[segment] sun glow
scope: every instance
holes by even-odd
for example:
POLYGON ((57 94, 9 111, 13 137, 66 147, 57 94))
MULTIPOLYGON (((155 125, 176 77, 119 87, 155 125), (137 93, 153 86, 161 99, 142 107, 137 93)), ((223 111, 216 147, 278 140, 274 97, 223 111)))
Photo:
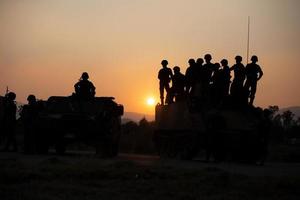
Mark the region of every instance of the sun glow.
POLYGON ((153 97, 149 97, 149 99, 148 97, 146 102, 148 106, 153 106, 155 103, 155 99, 153 97))

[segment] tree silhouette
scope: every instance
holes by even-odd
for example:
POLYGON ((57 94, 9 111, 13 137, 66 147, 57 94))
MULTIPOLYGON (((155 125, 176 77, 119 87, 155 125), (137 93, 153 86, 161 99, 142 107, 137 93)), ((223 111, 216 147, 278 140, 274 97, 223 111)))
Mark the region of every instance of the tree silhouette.
POLYGON ((287 129, 291 127, 294 123, 293 117, 294 119, 295 114, 293 113, 289 110, 288 110, 284 112, 283 112, 281 116, 282 116, 282 120, 284 128, 287 129))
POLYGON ((275 115, 279 110, 279 106, 275 105, 271 106, 268 107, 268 108, 271 112, 271 118, 273 119, 275 115))

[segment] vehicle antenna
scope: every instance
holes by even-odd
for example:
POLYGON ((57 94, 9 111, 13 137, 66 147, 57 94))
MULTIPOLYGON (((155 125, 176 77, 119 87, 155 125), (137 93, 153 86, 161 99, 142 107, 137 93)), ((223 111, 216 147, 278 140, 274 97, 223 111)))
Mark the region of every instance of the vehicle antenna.
POLYGON ((249 50, 250 46, 249 48, 250 44, 250 16, 248 16, 248 26, 247 41, 247 61, 246 59, 248 65, 249 62, 249 50))

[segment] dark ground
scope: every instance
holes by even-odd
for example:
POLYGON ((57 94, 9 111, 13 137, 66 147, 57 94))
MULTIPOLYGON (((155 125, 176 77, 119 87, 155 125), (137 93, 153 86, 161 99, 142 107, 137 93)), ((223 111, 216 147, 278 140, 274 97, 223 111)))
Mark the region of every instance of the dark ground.
POLYGON ((28 156, 18 153, 0 153, 0 200, 28 199, 32 200, 39 199, 107 199, 173 199, 279 199, 300 199, 300 163, 268 163, 264 166, 260 166, 232 163, 205 163, 196 160, 192 161, 162 160, 155 156, 149 156, 122 154, 118 157, 113 159, 105 159, 97 158, 92 152, 70 152, 64 156, 59 156, 52 154, 45 156, 28 156))

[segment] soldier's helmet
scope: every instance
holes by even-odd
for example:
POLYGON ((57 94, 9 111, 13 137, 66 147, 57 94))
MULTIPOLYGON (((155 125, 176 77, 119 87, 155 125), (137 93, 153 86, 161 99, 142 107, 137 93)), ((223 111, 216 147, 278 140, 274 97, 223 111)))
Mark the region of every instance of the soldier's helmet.
POLYGON ((213 57, 209 54, 206 54, 204 57, 204 58, 206 61, 210 61, 212 58, 213 57))
POLYGON ((195 64, 195 60, 194 59, 190 59, 189 58, 188 63, 191 65, 195 64))
POLYGON ((12 101, 16 99, 16 94, 14 92, 10 92, 6 95, 7 99, 12 100, 12 101))
POLYGON ((217 71, 220 67, 221 67, 219 63, 215 63, 214 66, 217 71))
POLYGON ((202 64, 204 63, 204 60, 202 58, 198 58, 196 62, 199 64, 199 63, 202 64))
POLYGON ((242 57, 239 55, 238 54, 235 58, 236 62, 241 62, 242 61, 242 57))
POLYGON ((81 77, 83 81, 84 80, 88 80, 89 78, 89 76, 87 72, 83 72, 81 77))
POLYGON ((223 59, 222 58, 221 63, 223 66, 227 66, 228 64, 228 60, 227 59, 223 59))
POLYGON ((180 68, 177 66, 176 65, 173 69, 175 73, 176 73, 180 72, 180 68))
POLYGON ((33 96, 32 94, 28 96, 27 99, 28 102, 36 102, 36 98, 34 94, 33 96))
POLYGON ((161 64, 164 66, 168 65, 168 61, 167 60, 163 60, 162 59, 161 64))
POLYGON ((251 58, 252 63, 253 62, 257 62, 258 61, 258 57, 255 55, 254 54, 251 58))

